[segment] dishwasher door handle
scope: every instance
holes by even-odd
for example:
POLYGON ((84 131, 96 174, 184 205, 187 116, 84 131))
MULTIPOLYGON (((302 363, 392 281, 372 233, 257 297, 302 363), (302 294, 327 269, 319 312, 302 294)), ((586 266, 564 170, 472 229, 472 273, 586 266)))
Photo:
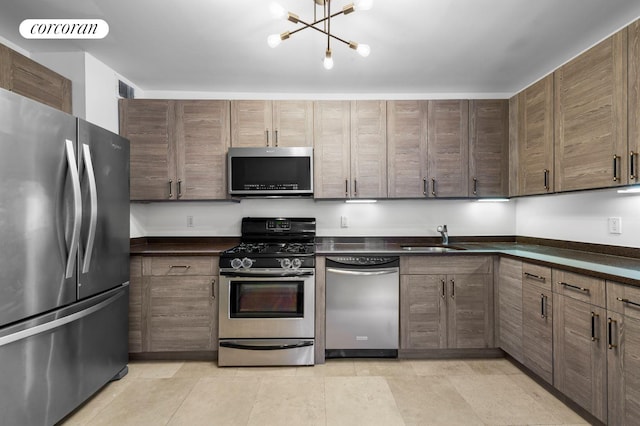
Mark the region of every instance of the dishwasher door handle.
POLYGON ((384 275, 395 274, 399 272, 399 268, 389 268, 385 269, 365 270, 343 269, 331 268, 327 268, 326 271, 328 272, 346 275, 357 276, 369 276, 384 275))

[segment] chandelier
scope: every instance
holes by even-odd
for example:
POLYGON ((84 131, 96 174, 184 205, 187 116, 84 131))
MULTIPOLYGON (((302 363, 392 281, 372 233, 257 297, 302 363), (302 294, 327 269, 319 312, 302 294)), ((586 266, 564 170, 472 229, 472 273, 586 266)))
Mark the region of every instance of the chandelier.
POLYGON ((310 23, 301 20, 298 15, 288 12, 277 3, 272 3, 270 7, 271 13, 277 18, 285 18, 289 21, 303 26, 292 31, 287 31, 280 34, 272 34, 267 39, 268 45, 273 48, 277 47, 282 41, 287 39, 294 34, 308 28, 311 28, 327 36, 327 44, 323 62, 324 67, 329 70, 333 68, 333 63, 331 47, 331 40, 333 39, 345 44, 359 53, 362 57, 367 57, 370 52, 370 47, 365 44, 360 44, 353 41, 348 41, 331 33, 331 19, 339 15, 347 15, 357 10, 367 10, 371 8, 373 0, 359 0, 356 4, 350 3, 344 6, 339 12, 331 13, 331 4, 332 0, 314 0, 314 21, 310 23), (323 10, 319 18, 317 11, 319 7, 323 10))

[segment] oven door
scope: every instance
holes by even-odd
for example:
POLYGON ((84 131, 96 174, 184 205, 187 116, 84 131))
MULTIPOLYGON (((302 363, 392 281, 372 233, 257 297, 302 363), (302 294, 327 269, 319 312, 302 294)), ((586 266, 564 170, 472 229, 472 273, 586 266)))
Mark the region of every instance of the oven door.
POLYGON ((253 275, 245 276, 241 273, 234 273, 233 276, 221 274, 219 304, 219 339, 264 339, 281 338, 285 339, 298 338, 313 339, 314 333, 315 280, 313 272, 294 276, 264 276, 269 274, 257 276, 253 275))

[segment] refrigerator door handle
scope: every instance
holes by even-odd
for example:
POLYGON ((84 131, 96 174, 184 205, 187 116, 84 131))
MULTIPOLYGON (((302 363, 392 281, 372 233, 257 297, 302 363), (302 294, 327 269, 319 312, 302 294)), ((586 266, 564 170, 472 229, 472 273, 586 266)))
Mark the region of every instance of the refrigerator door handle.
POLYGON ((72 236, 65 270, 65 278, 72 278, 74 273, 75 260, 78 248, 82 215, 82 206, 80 184, 78 169, 74 152, 74 142, 66 138, 65 146, 66 148, 66 156, 70 173, 73 192, 74 215, 72 236))
POLYGON ((88 273, 89 271, 92 255, 93 248, 94 248, 97 223, 97 189, 95 175, 89 146, 87 144, 83 144, 83 155, 85 164, 85 168, 88 178, 91 211, 90 216, 90 221, 82 268, 82 273, 88 273))

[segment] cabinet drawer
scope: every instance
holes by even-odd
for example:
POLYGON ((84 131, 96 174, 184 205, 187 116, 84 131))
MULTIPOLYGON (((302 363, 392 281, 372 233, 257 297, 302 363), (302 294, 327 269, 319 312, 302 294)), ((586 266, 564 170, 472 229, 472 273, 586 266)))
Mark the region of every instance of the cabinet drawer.
POLYGON ((215 257, 203 256, 178 256, 174 257, 154 256, 150 258, 150 270, 147 274, 145 270, 145 275, 159 276, 163 276, 214 275, 214 263, 215 257))
POLYGON ((463 256, 455 255, 451 256, 443 255, 438 255, 434 256, 402 256, 400 259, 400 274, 425 274, 429 275, 434 274, 492 274, 493 261, 491 257, 485 256, 463 256))
POLYGON ((640 287, 632 286, 610 281, 607 281, 607 309, 617 312, 629 317, 640 319, 640 287))
POLYGON ((605 307, 606 302, 605 291, 605 280, 565 271, 553 269, 552 274, 553 288, 553 292, 559 294, 588 303, 602 307, 605 307))
POLYGON ((523 262, 522 267, 522 277, 523 287, 534 285, 546 290, 551 291, 552 287, 551 272, 551 268, 539 265, 523 262))

